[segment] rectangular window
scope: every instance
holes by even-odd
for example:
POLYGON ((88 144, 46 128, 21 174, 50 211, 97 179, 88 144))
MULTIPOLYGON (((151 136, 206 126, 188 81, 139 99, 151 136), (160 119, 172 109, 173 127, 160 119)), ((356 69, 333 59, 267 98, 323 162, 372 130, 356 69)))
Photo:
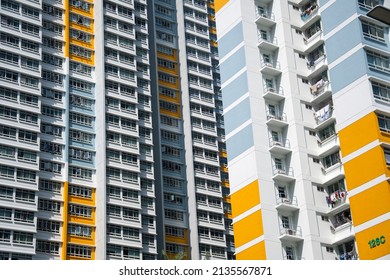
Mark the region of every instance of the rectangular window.
POLYGON ((36 240, 36 251, 39 252, 50 254, 59 255, 59 251, 60 243, 51 241, 36 240))
POLYGON ((54 233, 60 233, 60 225, 61 223, 57 221, 48 220, 42 219, 38 219, 37 224, 37 230, 42 231, 54 233))

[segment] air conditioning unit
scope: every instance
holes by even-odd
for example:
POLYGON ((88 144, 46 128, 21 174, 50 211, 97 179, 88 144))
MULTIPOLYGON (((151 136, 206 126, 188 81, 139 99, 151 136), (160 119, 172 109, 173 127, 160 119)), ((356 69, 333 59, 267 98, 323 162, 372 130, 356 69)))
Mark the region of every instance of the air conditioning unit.
POLYGON ((290 203, 290 199, 288 198, 283 198, 282 201, 284 203, 290 203))

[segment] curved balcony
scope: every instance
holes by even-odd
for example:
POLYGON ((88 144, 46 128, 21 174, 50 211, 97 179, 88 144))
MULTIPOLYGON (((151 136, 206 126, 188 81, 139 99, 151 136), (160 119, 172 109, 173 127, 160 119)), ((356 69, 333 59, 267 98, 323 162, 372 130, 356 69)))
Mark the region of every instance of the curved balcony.
POLYGON ((261 67, 260 72, 267 75, 271 75, 273 76, 281 74, 281 69, 280 64, 277 60, 276 62, 271 60, 269 61, 261 61, 261 67))
POLYGON ((270 141, 270 146, 269 151, 275 153, 284 155, 290 153, 291 151, 291 149, 289 139, 279 137, 278 140, 272 137, 268 140, 270 141))
POLYGON ((256 19, 255 22, 260 25, 268 27, 270 27, 276 24, 275 19, 274 13, 269 12, 260 7, 256 7, 255 11, 256 15, 256 19))
POLYGON ((266 115, 267 117, 266 124, 269 125, 277 127, 283 127, 288 125, 287 121, 287 117, 285 113, 280 113, 269 111, 267 111, 266 115))
POLYGON ((273 175, 272 179, 276 181, 285 182, 291 182, 295 180, 294 176, 294 172, 292 167, 290 167, 288 168, 282 165, 274 165, 273 168, 273 175))
POLYGON ((312 95, 312 103, 319 103, 323 101, 331 96, 331 87, 329 81, 322 79, 310 86, 310 91, 312 95))
POLYGON ((294 226, 284 227, 282 226, 280 229, 280 234, 279 238, 281 241, 290 242, 298 242, 302 240, 303 240, 302 235, 301 228, 298 226, 292 227, 294 226))
POLYGON ((265 50, 272 51, 274 51, 278 49, 278 42, 277 37, 271 36, 268 34, 259 34, 258 37, 258 48, 265 50))
POLYGON ((267 99, 279 102, 280 101, 284 99, 284 93, 283 88, 279 87, 279 89, 277 89, 274 87, 265 87, 263 97, 267 99))
POLYGON ((276 204, 275 208, 278 210, 285 211, 295 211, 299 209, 296 196, 290 197, 289 195, 285 195, 283 196, 277 195, 276 200, 276 204))

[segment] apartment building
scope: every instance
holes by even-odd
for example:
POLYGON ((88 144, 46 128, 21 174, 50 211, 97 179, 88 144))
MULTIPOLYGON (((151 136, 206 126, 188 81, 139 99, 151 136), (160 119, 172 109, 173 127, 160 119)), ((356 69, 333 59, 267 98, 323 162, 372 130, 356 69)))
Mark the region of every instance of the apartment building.
POLYGON ((0 64, 0 259, 160 259, 164 249, 170 258, 181 253, 188 259, 234 259, 234 244, 229 193, 229 185, 220 89, 216 35, 213 3, 208 1, 138 0, 104 1, 82 0, 30 0, 26 1, 2 0, 0 10, 1 23, 0 64))
POLYGON ((389 230, 388 130, 389 108, 389 27, 366 15, 376 5, 390 6, 390 1, 359 0, 353 1, 324 0, 314 1, 234 0, 216 2, 216 11, 226 138, 237 259, 291 259, 314 260, 390 259, 390 248, 386 241, 389 230))

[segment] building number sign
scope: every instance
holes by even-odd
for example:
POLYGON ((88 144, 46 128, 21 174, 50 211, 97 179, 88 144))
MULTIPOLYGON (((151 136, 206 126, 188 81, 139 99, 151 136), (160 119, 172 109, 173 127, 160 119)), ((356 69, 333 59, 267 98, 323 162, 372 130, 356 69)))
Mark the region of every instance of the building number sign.
POLYGON ((376 238, 369 241, 368 244, 370 247, 370 249, 372 249, 385 243, 386 241, 385 236, 381 236, 381 237, 376 238))

